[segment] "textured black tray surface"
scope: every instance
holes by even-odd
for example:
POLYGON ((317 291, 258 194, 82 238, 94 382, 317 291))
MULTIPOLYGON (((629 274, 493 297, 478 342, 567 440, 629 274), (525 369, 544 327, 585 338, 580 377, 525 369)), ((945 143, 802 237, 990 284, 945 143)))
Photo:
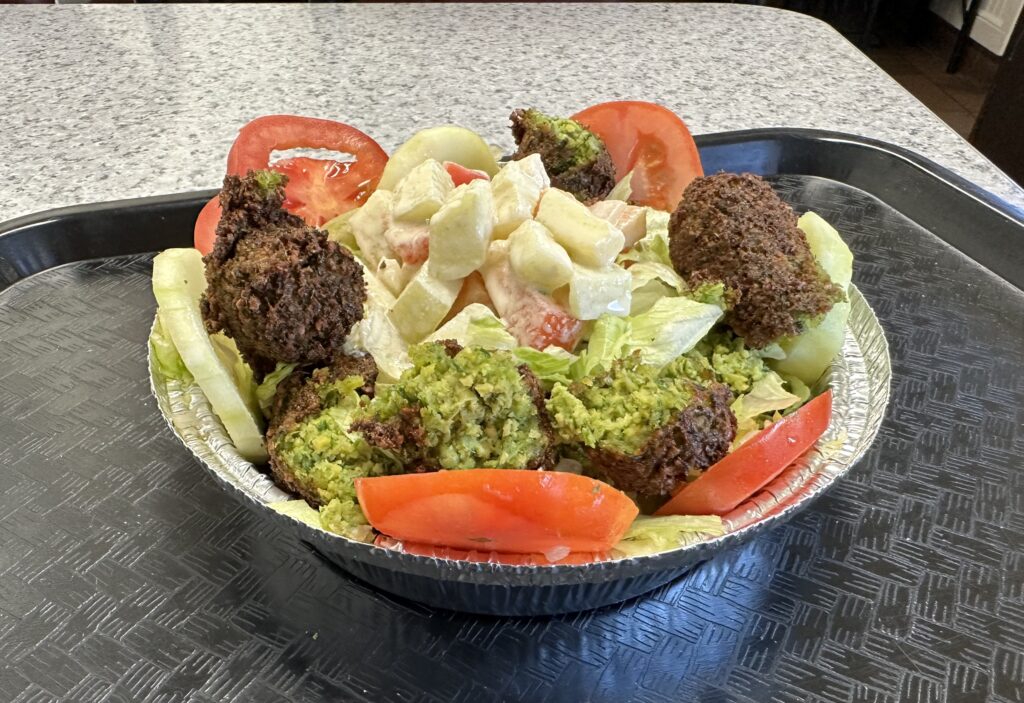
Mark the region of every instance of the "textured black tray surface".
POLYGON ((72 264, 17 281, 0 295, 0 701, 198 700, 611 701, 1024 701, 1024 381, 1024 294, 868 194, 822 177, 784 176, 774 179, 783 196, 800 209, 813 208, 839 227, 857 255, 855 281, 883 322, 891 346, 894 382, 889 414, 874 448, 852 472, 804 514, 734 551, 722 555, 648 597, 598 611, 550 618, 506 619, 461 615, 389 599, 345 576, 226 496, 167 430, 149 395, 144 346, 153 310, 146 254, 72 264))

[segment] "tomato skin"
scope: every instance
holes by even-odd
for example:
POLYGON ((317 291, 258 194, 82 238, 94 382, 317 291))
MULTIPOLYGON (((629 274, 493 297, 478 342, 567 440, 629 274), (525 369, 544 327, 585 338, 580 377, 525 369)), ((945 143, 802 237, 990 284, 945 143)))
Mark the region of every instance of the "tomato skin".
POLYGON ((471 169, 454 162, 446 161, 442 164, 451 177, 455 186, 463 185, 472 181, 480 179, 489 181, 491 179, 486 172, 479 170, 471 169))
POLYGON ((619 541, 638 513, 636 505, 623 493, 600 481, 572 473, 505 469, 472 469, 355 479, 358 502, 371 525, 385 535, 405 541, 474 551, 482 549, 521 554, 554 553, 567 549, 573 552, 604 552, 619 541))
POLYGON ((831 419, 832 391, 828 390, 810 401, 794 413, 783 418, 749 440, 710 468, 695 480, 687 484, 664 505, 656 511, 655 515, 725 515, 760 490, 811 447, 826 430, 831 419))
POLYGON ((703 175, 699 153, 687 126, 675 113, 660 105, 642 101, 613 101, 592 106, 577 113, 572 117, 599 136, 604 142, 615 165, 617 181, 633 171, 631 201, 668 211, 675 209, 687 185, 695 178, 703 175))
POLYGON ((248 171, 270 168, 287 176, 285 208, 301 216, 312 226, 317 226, 361 204, 375 189, 387 161, 387 155, 373 139, 354 127, 332 120, 286 115, 270 115, 254 119, 241 129, 228 155, 227 170, 228 175, 244 176, 248 171), (298 148, 323 149, 352 154, 357 158, 354 163, 298 157, 270 163, 272 152, 298 148))
POLYGON ((212 250, 216 234, 216 228, 219 222, 222 212, 219 202, 219 196, 215 196, 206 203, 198 215, 194 228, 194 247, 205 256, 212 250))
POLYGON ((509 565, 541 566, 548 565, 581 565, 610 560, 611 556, 608 552, 571 552, 562 558, 551 560, 544 554, 521 554, 481 550, 479 551, 463 550, 414 542, 400 541, 381 535, 375 541, 376 546, 392 549, 399 549, 407 554, 443 559, 509 565))
POLYGON ((524 284, 512 271, 506 254, 501 260, 493 262, 481 270, 487 292, 496 310, 520 345, 542 350, 549 346, 557 346, 571 352, 580 341, 584 330, 584 323, 573 316, 552 297, 524 284))

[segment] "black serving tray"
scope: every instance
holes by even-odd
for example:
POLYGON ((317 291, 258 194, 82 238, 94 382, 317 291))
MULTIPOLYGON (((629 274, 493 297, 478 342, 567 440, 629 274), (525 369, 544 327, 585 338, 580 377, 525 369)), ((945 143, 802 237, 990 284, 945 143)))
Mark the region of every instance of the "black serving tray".
POLYGON ((0 226, 0 700, 605 700, 1024 701, 1024 441, 1024 265, 1022 213, 932 163, 895 147, 847 135, 793 130, 763 130, 698 137, 706 170, 746 170, 764 174, 797 210, 814 209, 839 228, 857 256, 854 281, 880 317, 890 343, 894 375, 890 412, 874 447, 854 470, 804 514, 639 599, 614 607, 568 616, 510 619, 461 615, 389 598, 341 574, 287 534, 239 507, 216 487, 166 428, 149 394, 145 344, 154 305, 149 292, 150 251, 191 244, 192 221, 212 191, 60 209, 0 226))

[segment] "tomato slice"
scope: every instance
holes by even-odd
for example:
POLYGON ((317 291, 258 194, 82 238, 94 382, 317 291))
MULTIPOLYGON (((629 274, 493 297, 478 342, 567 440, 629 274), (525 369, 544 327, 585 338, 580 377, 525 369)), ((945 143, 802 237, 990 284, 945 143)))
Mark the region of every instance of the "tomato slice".
POLYGON ((631 201, 670 212, 675 209, 687 185, 695 178, 703 175, 699 154, 688 127, 676 114, 664 107, 653 103, 640 101, 615 101, 595 105, 579 112, 572 117, 599 136, 605 143, 615 166, 618 181, 633 170, 631 201))
POLYGON ((212 250, 216 234, 216 228, 219 222, 222 211, 219 201, 219 196, 215 196, 206 203, 198 215, 194 228, 194 247, 204 255, 208 254, 212 250))
POLYGON ((687 484, 664 505, 656 511, 655 515, 725 515, 766 485, 813 445, 827 429, 831 417, 832 391, 828 390, 810 401, 797 411, 768 427, 711 467, 695 480, 687 484))
POLYGON ((382 535, 375 542, 376 546, 392 549, 400 549, 406 553, 421 556, 443 559, 511 565, 541 566, 546 565, 579 565, 610 560, 609 552, 571 552, 559 558, 560 552, 548 555, 538 553, 532 554, 521 554, 483 550, 464 550, 421 543, 397 541, 382 535))
POLYGON ((538 553, 564 556, 570 552, 605 552, 619 541, 638 513, 638 508, 625 494, 600 481, 571 473, 504 469, 473 469, 355 479, 358 501, 367 519, 374 528, 388 536, 406 541, 466 550, 488 550, 524 554, 538 553))
POLYGON ((471 169, 454 162, 448 161, 444 161, 443 166, 451 177, 455 186, 463 185, 477 179, 490 180, 488 174, 482 170, 471 169))
POLYGON ((241 129, 228 155, 227 174, 243 176, 249 171, 269 168, 288 175, 285 208, 303 217, 310 225, 317 226, 361 204, 376 187, 387 161, 387 154, 372 138, 354 127, 330 120, 287 115, 272 115, 256 118, 241 129), (328 150, 352 155, 356 159, 350 162, 299 157, 271 162, 272 152, 299 148, 328 150))

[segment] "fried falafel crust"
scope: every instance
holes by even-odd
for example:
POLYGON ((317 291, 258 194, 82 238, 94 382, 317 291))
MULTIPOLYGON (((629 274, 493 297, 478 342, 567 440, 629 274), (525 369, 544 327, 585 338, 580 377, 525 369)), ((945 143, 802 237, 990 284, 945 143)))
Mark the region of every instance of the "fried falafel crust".
POLYGON ((279 486, 306 499, 315 508, 322 504, 315 491, 308 490, 292 476, 292 470, 276 451, 277 438, 288 433, 309 417, 323 410, 324 406, 318 390, 321 385, 352 376, 360 376, 365 384, 359 389, 361 393, 372 396, 378 371, 373 359, 370 355, 359 357, 343 355, 335 358, 331 366, 313 370, 297 369, 278 385, 273 400, 266 438, 272 475, 279 486))
POLYGON ((736 433, 736 419, 730 407, 733 397, 728 387, 719 383, 713 383, 705 388, 694 383, 694 397, 687 407, 677 412, 669 422, 655 430, 637 453, 629 455, 610 449, 584 447, 591 471, 621 490, 652 496, 668 495, 688 480, 692 480, 727 454, 736 433))
POLYGON ((762 348, 783 337, 799 335, 807 322, 827 313, 834 303, 843 299, 843 291, 832 282, 817 263, 792 209, 781 200, 769 184, 756 175, 722 173, 695 179, 687 188, 669 223, 669 247, 672 264, 691 286, 721 282, 726 286, 730 307, 723 320, 753 348, 762 348))
POLYGON ((513 136, 518 148, 511 159, 518 160, 534 153, 539 154, 550 179, 552 187, 571 193, 578 199, 589 205, 602 199, 610 193, 615 184, 615 168, 607 148, 602 148, 596 158, 585 163, 571 164, 577 159, 570 146, 563 143, 551 132, 533 127, 527 117, 527 110, 517 109, 510 116, 513 136))
POLYGON ((208 332, 222 331, 233 339, 259 380, 279 362, 325 366, 338 355, 352 326, 362 318, 366 291, 362 267, 348 251, 328 238, 326 233, 306 225, 302 219, 283 210, 283 179, 273 188, 259 181, 259 173, 250 171, 246 177, 226 176, 219 199, 224 213, 219 223, 213 250, 204 258, 208 286, 200 304, 208 332))

